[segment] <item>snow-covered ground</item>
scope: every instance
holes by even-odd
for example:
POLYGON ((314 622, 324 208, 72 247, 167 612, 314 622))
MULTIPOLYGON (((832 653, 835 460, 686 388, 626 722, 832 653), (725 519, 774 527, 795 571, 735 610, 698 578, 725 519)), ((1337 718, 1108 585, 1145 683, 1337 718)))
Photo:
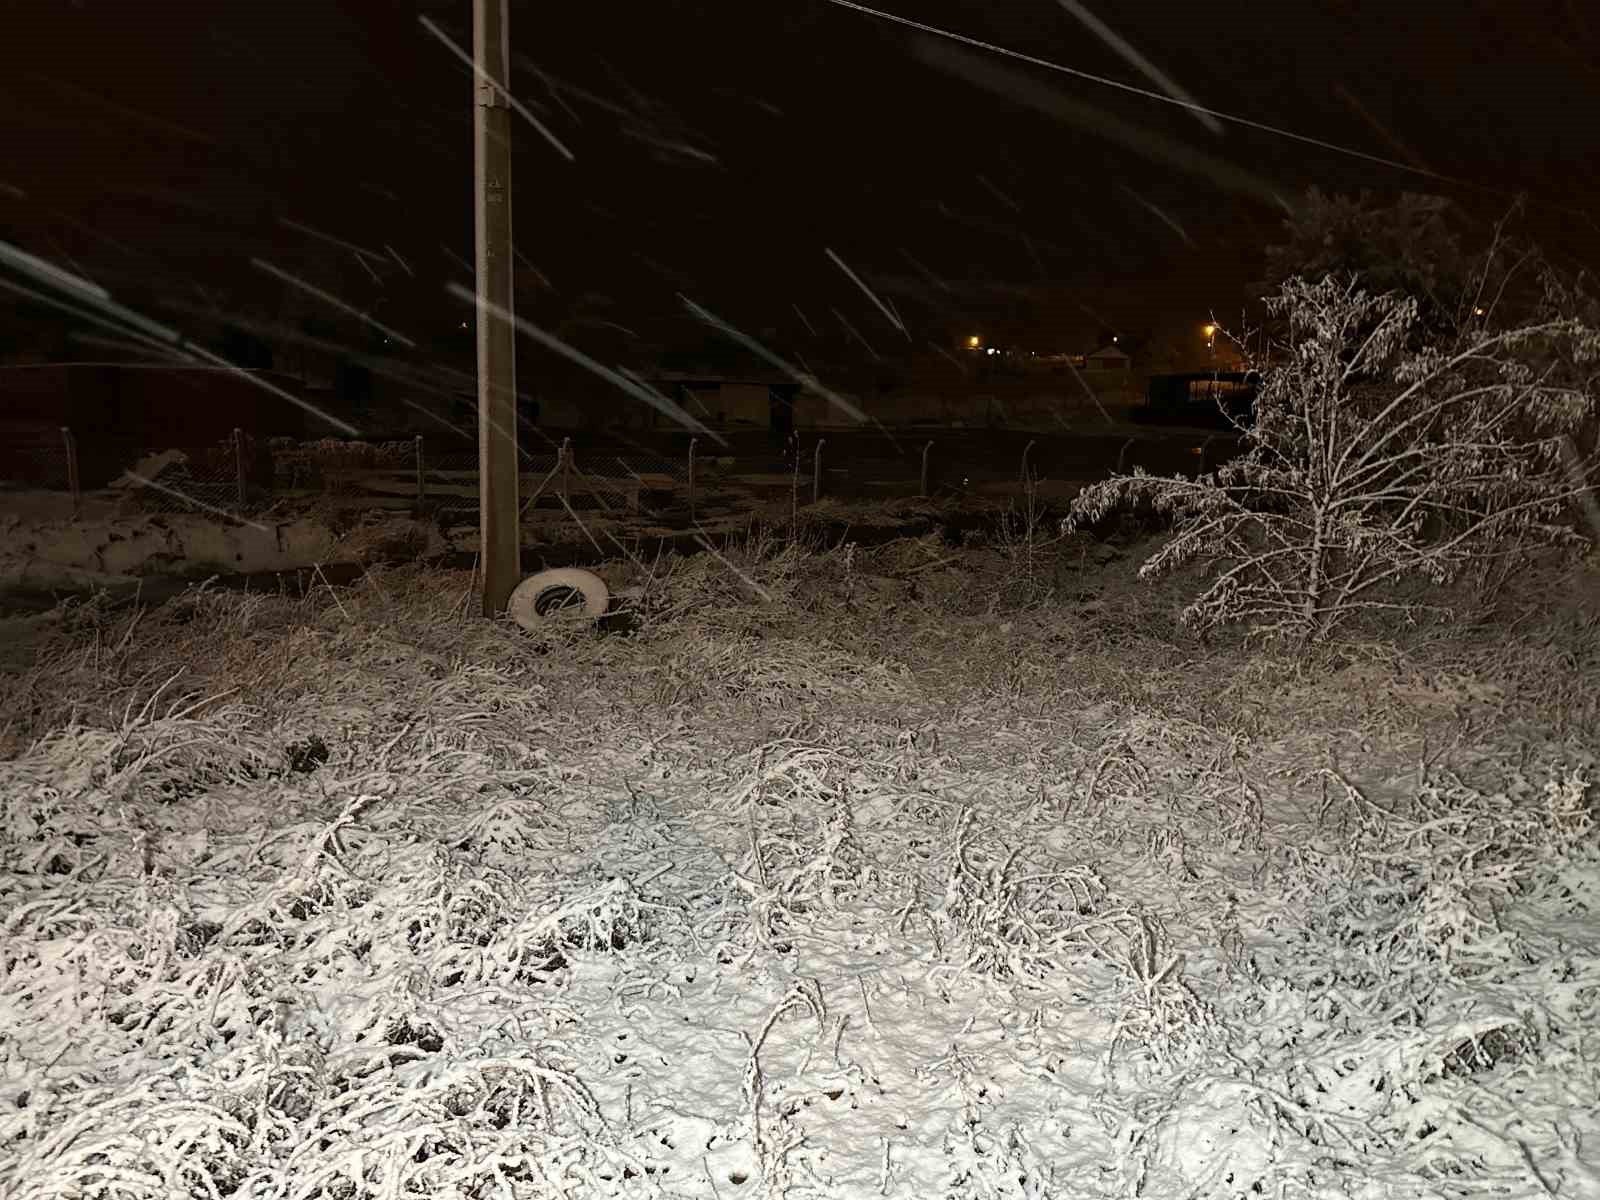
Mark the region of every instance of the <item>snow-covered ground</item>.
POLYGON ((0 705, 11 754, 0 771, 0 1193, 23 1200, 70 1197, 1362 1197, 1600 1195, 1600 857, 1594 825, 1600 626, 1592 612, 1546 603, 1517 628, 1465 629, 1322 655, 1308 665, 1231 645, 1202 646, 1174 626, 1170 594, 1133 589, 1135 559, 1079 542, 1039 546, 1015 539, 959 551, 934 538, 800 551, 767 541, 622 569, 645 589, 643 624, 629 637, 564 626, 539 635, 471 617, 467 575, 395 569, 302 600, 203 591, 146 613, 81 605, 39 620, 36 666, 13 664, 0 705))

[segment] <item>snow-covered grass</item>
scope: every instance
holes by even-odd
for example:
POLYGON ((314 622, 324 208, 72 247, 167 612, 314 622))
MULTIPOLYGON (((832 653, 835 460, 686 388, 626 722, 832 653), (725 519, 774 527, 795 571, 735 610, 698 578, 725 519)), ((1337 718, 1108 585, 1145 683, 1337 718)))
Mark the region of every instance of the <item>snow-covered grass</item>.
POLYGON ((467 576, 397 570, 303 600, 202 591, 143 615, 85 607, 59 613, 34 670, 7 678, 0 716, 20 748, 0 769, 0 1192, 11 1197, 1157 1197, 1579 1196, 1600 1194, 1600 864, 1594 810, 1600 627, 1552 606, 1512 630, 1460 631, 1406 648, 1345 647, 1310 664, 1186 640, 1166 595, 1128 590, 1133 564, 1080 543, 1020 546, 1015 531, 997 547, 958 551, 936 540, 802 549, 759 539, 649 566, 636 634, 559 627, 541 636, 468 617, 467 576))

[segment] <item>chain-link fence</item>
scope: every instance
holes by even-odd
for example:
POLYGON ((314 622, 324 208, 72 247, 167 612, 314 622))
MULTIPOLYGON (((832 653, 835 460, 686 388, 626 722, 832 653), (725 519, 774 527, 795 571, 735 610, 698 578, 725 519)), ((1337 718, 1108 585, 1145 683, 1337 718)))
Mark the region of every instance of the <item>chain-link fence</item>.
POLYGON ((79 488, 76 446, 73 434, 69 428, 31 425, 18 428, 0 428, 0 480, 13 487, 77 495, 79 488))
MULTIPOLYGON (((872 499, 967 490, 1021 479, 1086 480, 1138 466, 1157 474, 1201 474, 1238 451, 1238 440, 1214 433, 1203 438, 1114 434, 1038 440, 992 432, 885 446, 831 435, 792 445, 783 457, 739 446, 740 475, 729 478, 724 447, 695 441, 675 449, 599 437, 554 439, 541 432, 519 448, 518 496, 522 512, 693 517, 723 504, 746 502, 764 487, 818 498, 827 494, 872 499)), ((378 442, 255 437, 241 430, 212 445, 147 453, 100 436, 81 448, 70 430, 57 429, 14 440, 0 467, 0 485, 71 493, 74 516, 79 512, 80 455, 92 480, 110 487, 89 494, 141 512, 284 520, 309 511, 384 509, 430 516, 447 525, 475 524, 479 509, 478 449, 465 437, 412 438, 378 442)))
MULTIPOLYGON (((670 506, 691 491, 692 472, 687 458, 680 461, 643 449, 574 446, 570 438, 519 452, 519 497, 523 510, 546 508, 637 513, 670 506)), ((464 501, 477 504, 478 455, 476 449, 443 448, 430 452, 427 446, 419 445, 419 495, 437 508, 449 509, 464 501)))
MULTIPOLYGON (((461 439, 430 441, 421 436, 388 442, 259 438, 239 429, 217 444, 144 453, 138 447, 92 445, 88 451, 97 460, 111 452, 122 466, 98 472, 110 482, 96 494, 141 512, 253 518, 275 509, 286 513, 301 505, 428 512, 449 521, 476 521, 478 510, 478 450, 461 439)), ((570 438, 519 452, 519 493, 524 513, 536 508, 645 514, 693 500, 693 450, 680 461, 645 447, 575 446, 570 438)), ((70 429, 55 429, 9 437, 0 468, 0 484, 16 489, 72 494, 74 516, 78 513, 80 448, 70 429)))
POLYGON ((270 452, 266 444, 238 429, 222 442, 186 449, 171 449, 137 457, 108 487, 144 512, 167 514, 205 514, 237 517, 270 505, 272 470, 270 452))

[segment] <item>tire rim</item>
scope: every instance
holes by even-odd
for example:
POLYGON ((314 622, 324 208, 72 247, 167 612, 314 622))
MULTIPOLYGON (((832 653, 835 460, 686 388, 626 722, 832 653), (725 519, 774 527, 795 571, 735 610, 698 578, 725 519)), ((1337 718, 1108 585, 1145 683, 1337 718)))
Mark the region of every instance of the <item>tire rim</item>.
POLYGON ((534 612, 542 618, 549 618, 570 610, 578 610, 580 614, 588 599, 580 589, 565 585, 554 585, 541 591, 535 599, 533 605, 534 612))

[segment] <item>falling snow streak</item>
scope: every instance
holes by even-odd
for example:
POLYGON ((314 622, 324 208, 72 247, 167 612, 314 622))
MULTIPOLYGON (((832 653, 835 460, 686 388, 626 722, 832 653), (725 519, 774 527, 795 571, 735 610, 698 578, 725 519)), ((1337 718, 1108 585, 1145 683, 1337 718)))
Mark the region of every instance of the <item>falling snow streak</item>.
POLYGON ((1373 115, 1345 86, 1336 82, 1332 86, 1333 93, 1398 154, 1403 159, 1414 167, 1429 174, 1435 174, 1421 157, 1380 122, 1373 115))
MULTIPOLYGON (((64 287, 60 280, 73 280, 73 285, 67 288, 72 298, 99 310, 105 317, 120 323, 113 331, 126 333, 134 330, 144 339, 168 348, 178 347, 184 342, 180 334, 117 303, 101 288, 62 271, 53 264, 45 264, 54 275, 29 273, 32 278, 49 286, 64 287)), ((81 315, 82 311, 66 305, 57 299, 0 281, 0 285, 19 293, 36 297, 42 302, 81 315)), ((43 262, 17 250, 19 255, 36 263, 43 262)), ((0 242, 0 247, 7 251, 15 249, 0 242)), ((9 257, 0 251, 0 260, 9 257)), ((96 323, 106 324, 103 320, 96 323)))
POLYGON ((762 585, 724 556, 702 532, 697 532, 694 539, 697 545, 710 554, 723 566, 748 586, 763 600, 770 603, 775 598, 762 585))
POLYGON ((394 249, 394 248, 386 243, 384 248, 392 258, 404 271, 409 277, 414 277, 414 273, 408 264, 394 249))
POLYGON ((98 285, 64 270, 45 260, 32 255, 9 243, 0 241, 0 261, 44 284, 77 294, 84 298, 103 303, 110 300, 109 292, 98 285))
POLYGON ((1181 103, 1208 131, 1220 136, 1223 132, 1223 125, 1186 92, 1151 63, 1134 47, 1075 0, 1058 0, 1061 6, 1171 98, 1181 103))
POLYGON ((1173 218, 1152 202, 1147 200, 1133 189, 1123 185, 1122 190, 1179 236, 1182 241, 1190 248, 1194 248, 1195 244, 1184 228, 1173 218))
MULTIPOLYGON (((884 300, 887 305, 888 305, 893 317, 903 330, 905 328, 904 323, 892 296, 885 294, 884 300)), ((907 339, 910 340, 910 336, 907 332, 907 339)))
POLYGON ((909 340, 911 336, 899 319, 851 268, 830 248, 825 248, 825 253, 862 291, 888 320, 909 340))
POLYGON ((830 4, 914 29, 928 36, 921 41, 931 42, 937 39, 958 43, 1045 69, 1160 102, 1188 109, 1225 122, 1252 129, 1342 155, 1482 191, 1507 195, 1502 189, 1491 188, 1466 180, 1415 167, 1410 164, 1269 124, 1182 100, 1154 91, 1009 49, 1005 47, 846 0, 825 0, 830 4))
POLYGON ((113 302, 105 302, 102 306, 106 313, 115 315, 116 320, 100 316, 51 296, 0 279, 0 288, 68 314, 96 327, 133 338, 150 346, 152 350, 169 358, 192 363, 198 357, 326 422, 334 428, 353 437, 362 436, 358 428, 258 376, 182 339, 180 335, 144 318, 113 302), (154 336, 129 327, 130 320, 145 328, 163 331, 161 336, 154 336))
POLYGON ((862 345, 874 360, 881 361, 881 357, 875 349, 844 315, 839 309, 830 307, 830 309, 847 333, 862 345))
POLYGON ((675 155, 713 166, 720 165, 720 161, 716 156, 681 141, 664 139, 642 131, 630 128, 621 130, 623 136, 651 146, 662 152, 663 156, 675 155))
POLYGON ((123 471, 122 478, 132 481, 143 487, 158 491, 182 502, 226 519, 238 521, 262 532, 273 532, 267 526, 206 502, 184 492, 180 489, 174 488, 130 470, 123 471))
MULTIPOLYGON (((256 321, 231 313, 227 319, 243 331, 334 355, 369 370, 376 376, 391 379, 422 392, 454 402, 462 398, 461 388, 475 388, 475 376, 436 363, 410 368, 393 359, 369 355, 340 343, 314 337, 284 326, 256 321), (453 390, 445 385, 452 381, 457 385, 453 390)), ((399 397, 402 402, 470 440, 472 433, 446 420, 433 411, 404 397, 399 397)), ((175 303, 174 308, 187 315, 203 317, 216 316, 217 308, 202 310, 175 303)), ((85 344, 104 344, 123 349, 131 349, 125 344, 113 343, 108 339, 80 337, 85 344)), ((518 399, 532 399, 529 393, 517 392, 518 399)))
POLYGON ((968 368, 947 349, 931 341, 925 343, 937 353, 943 356, 956 366, 960 372, 965 376, 968 372, 968 368))
POLYGON ((449 294, 479 308, 500 320, 510 323, 515 329, 541 345, 587 370, 628 394, 642 401, 692 432, 704 434, 724 446, 728 445, 726 440, 700 422, 669 398, 623 371, 606 367, 588 355, 527 321, 484 299, 458 284, 450 284, 447 288, 449 294))
MULTIPOLYGON (((69 226, 85 236, 99 243, 113 248, 130 257, 149 263, 160 263, 159 259, 151 253, 134 248, 119 240, 109 236, 89 225, 58 209, 45 209, 49 216, 69 226)), ((4 186, 0 184, 0 191, 5 191, 4 186)))
POLYGON ((65 290, 76 301, 90 306, 88 310, 56 297, 1 280, 0 287, 66 313, 95 326, 152 345, 155 349, 181 360, 192 361, 197 357, 220 367, 355 437, 361 431, 331 414, 183 339, 182 335, 117 303, 102 289, 6 243, 0 242, 0 259, 50 286, 65 290))
POLYGON ((31 301, 67 314, 96 327, 127 337, 131 337, 167 357, 177 356, 185 358, 173 339, 153 337, 130 329, 124 324, 118 323, 106 316, 101 316, 51 295, 4 280, 0 278, 0 289, 20 296, 31 301))
POLYGON ((576 124, 583 125, 582 118, 578 113, 566 100, 561 94, 559 90, 547 82, 546 87, 551 101, 576 124))
POLYGON ((400 197, 392 191, 378 184, 369 181, 359 185, 364 189, 394 204, 398 205, 402 203, 400 197))
POLYGON ((156 132, 183 140, 213 146, 218 144, 216 139, 204 133, 106 99, 77 85, 35 72, 28 72, 27 77, 88 104, 156 132))
POLYGON ((67 249, 59 239, 46 230, 41 230, 42 234, 54 249, 59 258, 74 270, 79 277, 93 283, 90 273, 84 266, 68 253, 67 249))
POLYGON ((1087 383, 1068 357, 1065 362, 1072 374, 1089 399, 1099 411, 1108 424, 1116 424, 1114 420, 1101 402, 1098 396, 1087 383))
POLYGON ((546 275, 533 264, 519 248, 513 246, 512 253, 517 263, 534 276, 543 287, 552 292, 557 291, 546 275))
POLYGON ((1003 204, 1019 214, 1023 210, 1019 204, 990 181, 987 177, 980 173, 975 176, 978 182, 982 185, 1003 204))
POLYGON ((302 400, 288 391, 228 362, 219 356, 201 347, 188 344, 187 349, 200 357, 225 369, 237 377, 245 380, 257 387, 327 422, 336 429, 353 437, 359 437, 363 435, 358 428, 309 403, 302 400))
POLYGON ((640 115, 636 111, 624 107, 552 75, 541 67, 525 54, 515 53, 513 58, 517 66, 536 76, 553 94, 560 93, 571 95, 614 115, 632 119, 640 115))
POLYGON ((632 340, 638 340, 639 335, 634 330, 613 321, 589 317, 581 317, 570 320, 571 325, 586 325, 594 327, 613 329, 619 331, 632 340))
POLYGON ((797 304, 792 303, 792 307, 806 328, 813 338, 819 336, 815 328, 797 304))
POLYGON ((1036 79, 970 52, 927 37, 913 40, 912 54, 920 61, 988 91, 1124 147, 1147 158, 1205 178, 1226 191, 1248 195, 1268 203, 1277 204, 1270 182, 1180 141, 1116 117, 1103 110, 1071 98, 1036 79))
POLYGON ((335 296, 261 259, 250 259, 251 265, 313 296, 359 320, 409 348, 416 349, 416 343, 405 335, 379 322, 335 296))
MULTIPOLYGON (((188 364, 172 362, 170 351, 118 338, 103 337, 74 330, 67 334, 68 339, 77 344, 112 350, 125 354, 153 357, 159 360, 152 363, 134 363, 120 362, 111 364, 122 368, 151 367, 156 368, 181 369, 188 364)), ((209 370, 214 368, 201 366, 197 369, 209 370)))
MULTIPOLYGON (((943 200, 923 200, 919 202, 945 219, 1003 239, 1009 239, 1018 233, 1017 227, 953 209, 943 200)), ((1049 240, 1036 238, 1036 243, 1055 253, 1068 258, 1074 257, 1078 252, 1072 248, 1049 240)))
POLYGON ((953 292, 952 286, 938 276, 902 247, 898 252, 910 265, 935 286, 947 293, 953 292))
POLYGON ((660 275, 679 288, 694 286, 695 282, 694 278, 686 273, 661 262, 640 251, 633 251, 632 256, 656 273, 660 275))
POLYGON ((841 395, 826 387, 808 365, 803 372, 798 370, 753 338, 725 322, 680 293, 680 298, 692 314, 776 367, 805 388, 823 397, 859 423, 869 423, 882 433, 899 454, 905 452, 898 439, 879 419, 867 413, 841 395))
POLYGON ((533 113, 527 106, 511 95, 509 91, 480 68, 471 56, 460 47, 434 22, 426 16, 418 15, 418 22, 433 36, 437 39, 460 61, 465 64, 478 80, 492 88, 511 108, 531 124, 536 131, 567 161, 575 161, 575 156, 533 113))
POLYGON ((306 235, 350 251, 358 255, 370 258, 382 262, 385 256, 378 252, 367 249, 343 239, 288 218, 280 218, 278 223, 285 227, 293 229, 306 235))
MULTIPOLYGON (((0 279, 0 289, 20 296, 39 304, 71 316, 93 327, 126 337, 130 337, 142 344, 142 352, 157 356, 164 364, 176 360, 183 363, 194 363, 194 357, 178 345, 165 339, 152 338, 52 296, 0 279)), ((312 406, 297 401, 303 409, 311 410, 312 406)))

